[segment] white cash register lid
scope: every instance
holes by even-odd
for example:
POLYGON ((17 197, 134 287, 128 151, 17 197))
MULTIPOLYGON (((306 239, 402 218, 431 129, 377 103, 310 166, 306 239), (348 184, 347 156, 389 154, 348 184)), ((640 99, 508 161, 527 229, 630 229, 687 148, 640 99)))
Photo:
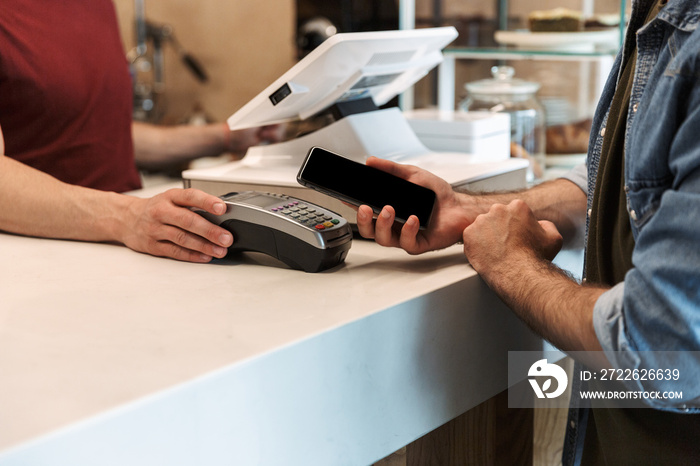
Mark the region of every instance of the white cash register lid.
POLYGON ((410 87, 442 61, 442 49, 456 38, 458 32, 452 27, 336 34, 325 41, 229 118, 228 125, 233 130, 279 123, 296 119, 305 119, 339 102, 371 97, 376 106, 381 106, 410 87))

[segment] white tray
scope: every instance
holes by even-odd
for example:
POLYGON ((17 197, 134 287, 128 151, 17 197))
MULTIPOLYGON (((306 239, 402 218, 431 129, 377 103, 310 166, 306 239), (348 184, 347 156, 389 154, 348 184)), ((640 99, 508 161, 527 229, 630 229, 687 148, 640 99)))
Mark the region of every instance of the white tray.
POLYGON ((570 32, 531 32, 527 30, 518 30, 512 31, 502 30, 496 31, 494 37, 496 42, 503 45, 512 45, 522 49, 557 51, 590 52, 600 49, 617 49, 620 39, 620 31, 616 28, 592 31, 570 32))
POLYGON ((587 154, 583 153, 584 154, 547 154, 545 158, 545 163, 546 167, 559 167, 570 168, 586 161, 587 154))

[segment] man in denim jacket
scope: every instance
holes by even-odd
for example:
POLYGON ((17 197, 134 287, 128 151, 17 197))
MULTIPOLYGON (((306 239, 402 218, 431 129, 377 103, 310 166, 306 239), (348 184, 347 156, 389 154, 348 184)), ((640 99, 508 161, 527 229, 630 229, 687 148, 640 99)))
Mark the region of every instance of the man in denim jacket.
POLYGON ((475 196, 454 192, 446 182, 421 169, 372 158, 366 163, 435 190, 438 196, 437 209, 429 229, 420 231, 413 216, 400 228, 394 228, 394 210, 387 205, 375 220, 368 206, 359 207, 357 221, 360 234, 386 246, 400 247, 412 254, 443 248, 461 240, 470 264, 519 317, 558 348, 591 358, 584 362, 618 369, 679 369, 680 380, 630 380, 625 388, 645 392, 670 390, 683 392, 683 399, 645 399, 648 409, 598 410, 583 407, 574 388, 563 459, 563 464, 700 464, 700 363, 696 352, 700 350, 700 74, 700 2, 688 0, 633 0, 632 13, 624 43, 601 97, 593 123, 587 166, 574 170, 569 176, 542 184, 524 192, 475 196), (586 283, 578 284, 549 262, 564 243, 579 244, 586 241, 586 283))

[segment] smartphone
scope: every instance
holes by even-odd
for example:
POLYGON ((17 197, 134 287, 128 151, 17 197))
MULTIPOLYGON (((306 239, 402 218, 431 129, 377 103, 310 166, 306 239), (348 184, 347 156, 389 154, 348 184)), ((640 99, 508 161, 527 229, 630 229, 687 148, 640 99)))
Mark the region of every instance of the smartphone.
POLYGON ((397 221, 404 222, 412 215, 417 215, 421 228, 426 228, 431 217, 436 198, 434 191, 380 170, 352 160, 319 147, 312 147, 307 155, 297 175, 297 181, 302 185, 319 191, 353 205, 369 205, 377 215, 385 205, 390 205, 395 209, 397 221))

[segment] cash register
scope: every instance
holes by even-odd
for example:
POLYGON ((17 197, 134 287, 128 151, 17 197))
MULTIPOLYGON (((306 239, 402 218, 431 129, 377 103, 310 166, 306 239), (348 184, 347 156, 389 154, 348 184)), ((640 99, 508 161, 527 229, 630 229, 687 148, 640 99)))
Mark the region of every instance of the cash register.
POLYGON ((186 170, 183 174, 184 185, 220 195, 230 192, 254 191, 287 195, 323 206, 351 221, 355 219, 354 211, 339 201, 324 194, 298 185, 296 175, 310 147, 318 146, 362 162, 370 155, 416 165, 431 171, 456 187, 464 187, 474 190, 511 189, 525 187, 527 162, 521 159, 511 159, 507 150, 495 151, 486 162, 483 156, 460 152, 437 152, 426 147, 398 107, 386 107, 390 101, 408 89, 442 61, 442 49, 456 38, 457 32, 452 26, 411 30, 341 33, 330 37, 227 119, 231 130, 305 120, 321 114, 329 115, 332 123, 309 133, 280 143, 251 147, 242 160, 207 168, 186 170))

